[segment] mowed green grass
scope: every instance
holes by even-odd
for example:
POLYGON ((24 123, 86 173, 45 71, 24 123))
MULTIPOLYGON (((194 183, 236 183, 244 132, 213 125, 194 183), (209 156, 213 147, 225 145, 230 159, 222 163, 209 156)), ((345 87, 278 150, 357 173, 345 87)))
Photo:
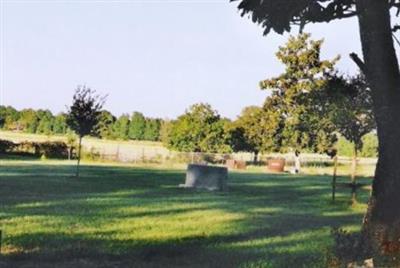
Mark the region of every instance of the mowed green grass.
MULTIPOLYGON (((349 206, 349 190, 340 190, 336 204, 331 203, 330 177, 281 174, 245 173, 229 173, 229 190, 222 193, 181 189, 176 186, 184 182, 185 170, 167 170, 125 166, 85 165, 82 169, 82 176, 78 179, 73 177, 74 167, 71 162, 5 160, 0 162, 0 227, 3 232, 0 267, 325 267, 326 251, 332 243, 330 232, 332 227, 341 227, 356 231, 360 226, 368 195, 367 191, 360 196, 360 205, 349 206)), ((349 178, 339 178, 345 182, 349 178)))

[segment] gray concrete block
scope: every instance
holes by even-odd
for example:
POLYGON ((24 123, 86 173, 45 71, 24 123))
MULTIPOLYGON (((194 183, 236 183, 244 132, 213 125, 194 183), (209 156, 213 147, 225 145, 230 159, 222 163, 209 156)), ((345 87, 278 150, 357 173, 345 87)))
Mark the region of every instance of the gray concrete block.
POLYGON ((189 188, 213 190, 222 191, 226 189, 226 185, 228 176, 228 172, 227 168, 223 167, 219 167, 202 165, 190 164, 187 169, 186 175, 186 179, 185 184, 179 186, 189 188))

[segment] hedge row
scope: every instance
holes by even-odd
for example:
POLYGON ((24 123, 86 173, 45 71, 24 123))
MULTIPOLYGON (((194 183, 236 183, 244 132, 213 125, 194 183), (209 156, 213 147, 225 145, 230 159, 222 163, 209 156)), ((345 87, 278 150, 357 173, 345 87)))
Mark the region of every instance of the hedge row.
POLYGON ((20 154, 26 154, 41 157, 43 156, 47 158, 51 158, 64 159, 68 158, 70 148, 68 147, 66 143, 60 141, 44 142, 34 142, 26 141, 18 143, 15 143, 11 141, 5 140, 0 140, 0 153, 7 154, 7 153, 20 154))

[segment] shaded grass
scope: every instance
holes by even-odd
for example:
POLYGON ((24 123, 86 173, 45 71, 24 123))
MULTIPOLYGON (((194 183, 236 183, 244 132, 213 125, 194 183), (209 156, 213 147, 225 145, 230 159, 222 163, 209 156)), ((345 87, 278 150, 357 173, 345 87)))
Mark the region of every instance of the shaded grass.
MULTIPOLYGON (((290 267, 325 267, 326 248, 331 244, 330 231, 332 227, 344 227, 351 230, 358 230, 369 194, 364 192, 360 197, 360 204, 352 207, 348 205, 349 191, 341 191, 335 204, 330 201, 330 178, 326 176, 312 176, 251 173, 230 173, 229 191, 221 193, 189 190, 176 187, 184 181, 184 171, 143 168, 125 166, 87 165, 82 167, 82 175, 79 179, 72 177, 75 168, 66 162, 16 161, 2 161, 0 168, 0 219, 4 237, 0 266, 47 267, 290 267)), ((347 181, 343 176, 340 180, 347 181)))

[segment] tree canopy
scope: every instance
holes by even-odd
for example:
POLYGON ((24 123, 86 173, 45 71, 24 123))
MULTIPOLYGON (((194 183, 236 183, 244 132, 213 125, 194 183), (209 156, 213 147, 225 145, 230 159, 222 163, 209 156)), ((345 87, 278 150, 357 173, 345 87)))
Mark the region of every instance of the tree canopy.
POLYGON ((190 152, 224 152, 231 151, 225 136, 224 125, 226 121, 221 119, 220 115, 208 104, 201 103, 193 105, 182 115, 177 118, 172 124, 169 130, 168 147, 179 151, 190 152))
POLYGON ((146 120, 143 114, 139 112, 134 112, 132 115, 130 124, 129 129, 129 138, 133 139, 134 140, 141 140, 144 138, 144 134, 146 126, 146 120))
MULTIPOLYGON (((306 24, 310 23, 327 22, 338 19, 342 19, 357 16, 356 4, 356 0, 276 0, 230 0, 233 2, 239 1, 238 9, 240 9, 242 16, 248 15, 252 20, 254 22, 261 25, 265 29, 264 34, 266 35, 272 30, 280 34, 291 31, 293 26, 297 26, 302 30, 306 24)), ((400 0, 388 0, 388 7, 399 10, 400 6, 400 0)), ((398 27, 393 27, 395 31, 398 27)))
MULTIPOLYGON (((331 60, 320 60, 320 52, 323 41, 319 40, 315 41, 310 39, 310 34, 301 34, 297 37, 291 36, 286 45, 279 48, 276 54, 277 58, 285 65, 285 72, 278 76, 260 82, 261 89, 268 89, 272 91, 270 99, 266 101, 265 109, 270 111, 270 116, 275 112, 279 112, 279 117, 275 116, 275 119, 280 120, 274 124, 279 128, 281 148, 291 148, 294 150, 310 150, 316 152, 325 152, 331 148, 336 140, 335 129, 331 121, 325 116, 321 107, 324 103, 319 101, 318 97, 328 82, 330 77, 334 72, 334 67, 339 58, 339 56, 331 60)), ((273 137, 278 137, 275 133, 273 137)), ((274 138, 272 141, 278 142, 274 138)))
POLYGON ((328 115, 338 132, 348 140, 354 144, 356 151, 361 151, 363 146, 363 136, 367 135, 376 128, 376 124, 373 111, 372 98, 371 91, 363 75, 359 75, 354 77, 334 76, 330 78, 326 91, 326 103, 328 103, 328 115))
POLYGON ((71 130, 72 130, 77 134, 79 138, 78 149, 78 159, 76 175, 78 178, 79 174, 79 169, 81 156, 82 138, 87 135, 92 134, 95 130, 95 126, 98 124, 101 112, 103 106, 105 101, 105 97, 101 97, 95 93, 95 91, 85 86, 77 88, 73 97, 72 105, 69 108, 67 118, 67 124, 71 130))

